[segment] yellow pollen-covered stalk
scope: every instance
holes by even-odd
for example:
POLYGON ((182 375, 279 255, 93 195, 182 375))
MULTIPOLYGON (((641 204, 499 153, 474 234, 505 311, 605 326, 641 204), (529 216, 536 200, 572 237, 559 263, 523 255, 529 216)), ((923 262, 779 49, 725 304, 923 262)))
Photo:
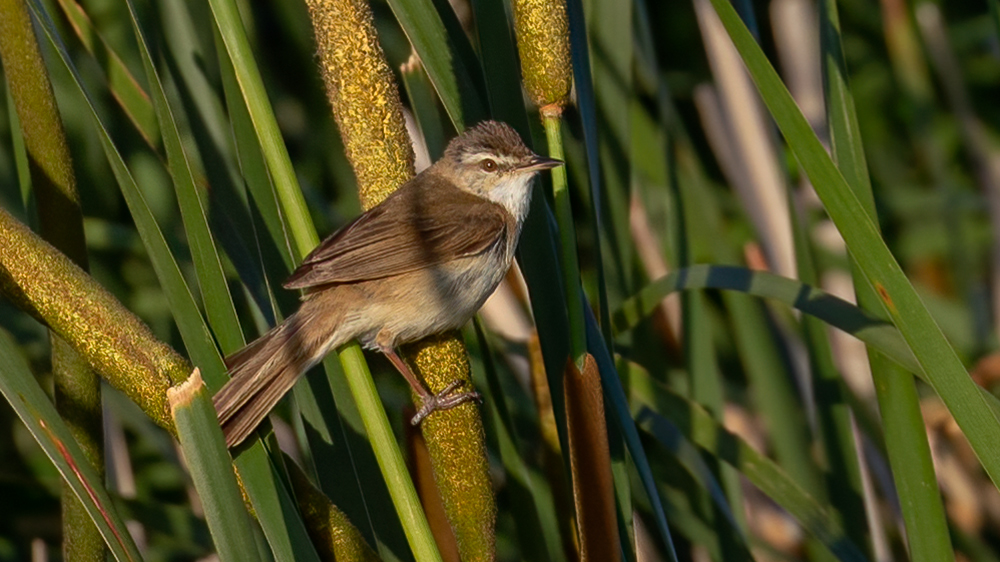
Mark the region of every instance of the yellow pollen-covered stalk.
POLYGON ((302 514, 307 524, 307 529, 322 559, 327 560, 342 560, 362 562, 377 562, 379 558, 345 514, 328 499, 325 494, 316 488, 295 461, 286 456, 285 463, 302 514))
POLYGON ((45 242, 0 207, 0 285, 0 292, 17 306, 36 317, 62 338, 104 378, 114 387, 122 391, 158 424, 174 432, 166 397, 167 388, 185 379, 192 367, 170 347, 156 339, 145 325, 108 292, 64 255, 45 242))
POLYGON ((564 0, 512 0, 514 23, 524 85, 531 100, 538 108, 552 105, 563 107, 568 103, 572 82, 572 66, 569 41, 569 23, 564 0))
MULTIPOLYGON (((372 208, 414 175, 413 152, 406 129, 397 87, 378 41, 369 6, 363 0, 306 0, 313 24, 324 83, 350 161, 356 174, 361 202, 365 209, 372 208)), ((477 408, 469 403, 449 410, 436 412, 423 422, 422 428, 447 514, 455 532, 463 560, 495 560, 495 502, 489 475, 482 421, 477 408)), ((416 373, 424 379, 432 392, 437 392, 457 379, 472 387, 466 348, 457 332, 427 339, 407 348, 406 356, 412 358, 416 373)))
POLYGON ((378 40, 370 8, 364 0, 306 0, 315 33, 321 73, 329 100, 345 146, 346 154, 355 172, 362 205, 367 209, 379 203, 400 185, 414 175, 414 154, 406 130, 398 90, 378 40))
MULTIPOLYGON (((424 420, 421 427, 445 510, 452 525, 462 560, 493 560, 495 556, 495 527, 496 509, 485 446, 485 435, 478 405, 467 402, 449 410, 437 412, 424 420)), ((455 380, 464 380, 471 390, 471 378, 467 351, 459 333, 450 332, 428 338, 406 347, 407 356, 432 393, 440 392, 455 380)))
MULTIPOLYGON (((0 0, 0 55, 13 107, 19 118, 21 133, 28 158, 31 182, 36 199, 41 235, 83 268, 87 269, 87 256, 82 217, 70 153, 47 72, 29 14, 26 0, 0 0)), ((104 445, 100 381, 80 356, 56 334, 50 333, 54 399, 57 410, 100 478, 104 477, 104 445)), ((70 485, 64 482, 62 488, 63 555, 67 559, 103 559, 106 555, 104 541, 70 485)))

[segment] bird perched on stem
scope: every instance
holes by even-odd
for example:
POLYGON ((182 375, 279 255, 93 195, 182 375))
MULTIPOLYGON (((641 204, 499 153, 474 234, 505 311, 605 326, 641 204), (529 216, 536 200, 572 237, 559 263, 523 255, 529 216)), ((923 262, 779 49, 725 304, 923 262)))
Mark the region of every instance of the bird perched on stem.
POLYGON ((480 396, 474 392, 457 392, 457 382, 436 395, 430 393, 396 352, 397 346, 464 325, 489 297, 509 269, 530 202, 533 180, 539 171, 562 165, 561 161, 542 157, 529 150, 515 131, 504 123, 486 120, 452 140, 441 159, 396 190, 388 198, 324 240, 302 263, 283 286, 304 291, 298 312, 225 360, 232 379, 214 396, 214 404, 229 447, 244 440, 305 371, 322 360, 329 351, 356 339, 366 348, 381 351, 405 377, 422 403, 411 423, 415 425, 435 410, 447 409, 480 396))

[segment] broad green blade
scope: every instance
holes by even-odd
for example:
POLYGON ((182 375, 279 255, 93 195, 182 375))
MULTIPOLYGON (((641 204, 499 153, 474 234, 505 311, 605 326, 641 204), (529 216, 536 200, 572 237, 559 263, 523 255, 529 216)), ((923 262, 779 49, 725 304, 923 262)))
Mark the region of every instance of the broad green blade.
POLYGON ((667 554, 674 562, 678 560, 662 503, 659 496, 655 481, 638 434, 637 428, 628 406, 628 400, 614 362, 603 344, 604 339, 588 305, 585 310, 588 348, 598 364, 607 409, 606 416, 615 422, 620 433, 631 456, 643 488, 652 507, 654 519, 658 532, 667 547, 667 554))
POLYGON ((251 199, 253 208, 259 213, 259 220, 255 222, 254 245, 259 253, 261 263, 257 266, 264 269, 265 277, 270 287, 279 287, 298 262, 298 254, 294 247, 295 242, 291 237, 288 219, 282 211, 280 202, 267 167, 248 108, 240 93, 237 77, 231 62, 225 53, 220 34, 216 33, 216 44, 225 99, 230 118, 240 171, 251 199))
MULTIPOLYGON (((921 412, 919 394, 909 373, 877 350, 870 348, 868 353, 888 454, 897 492, 905 500, 899 504, 907 530, 906 537, 913 562, 932 562, 954 560, 954 554, 941 495, 938 489, 927 433, 921 412)), ((877 216, 854 99, 848 86, 848 72, 839 29, 840 25, 836 0, 826 0, 821 3, 820 24, 826 107, 829 126, 831 150, 838 167, 870 216, 877 216)), ((878 295, 858 276, 854 276, 858 303, 868 310, 878 310, 878 295)))
MULTIPOLYGON (((205 21, 204 16, 209 13, 208 5, 190 4, 182 0, 164 0, 159 4, 165 45, 158 60, 161 66, 165 63, 178 99, 170 98, 179 125, 186 120, 191 135, 181 134, 194 174, 195 183, 205 207, 212 234, 245 285, 258 309, 270 310, 268 289, 261 273, 261 252, 252 243, 258 239, 247 195, 239 169, 230 114, 246 109, 237 93, 238 104, 227 105, 218 86, 221 58, 215 56, 217 32, 213 26, 196 26, 195 21, 205 21)), ((225 354, 233 352, 230 340, 221 338, 220 346, 225 354)), ((265 168, 261 177, 268 181, 265 168)), ((266 259, 274 260, 269 251, 266 259)), ((263 162, 259 153, 256 161, 263 162)), ((215 329, 214 320, 209 319, 215 329)))
POLYGON ((149 97, 116 52, 111 48, 82 6, 73 0, 59 0, 59 5, 81 42, 87 50, 102 67, 108 81, 109 90, 146 142, 152 147, 156 146, 160 137, 155 112, 149 97))
MULTIPOLYGON (((850 303, 823 291, 796 281, 765 272, 732 266, 696 265, 676 271, 652 283, 637 295, 624 303, 614 315, 614 324, 617 331, 630 330, 639 319, 651 312, 663 297, 673 291, 699 289, 713 289, 737 291, 756 296, 774 299, 815 317, 861 340, 912 373, 926 380, 926 375, 896 328, 887 322, 873 316, 850 303)), ((992 412, 1000 416, 1000 400, 983 388, 978 392, 992 412)))
MULTIPOLYGON (((187 236, 200 286, 200 292, 208 320, 223 349, 230 353, 242 347, 244 342, 242 333, 213 236, 210 230, 201 194, 197 190, 193 171, 181 141, 180 134, 131 1, 127 0, 127 5, 163 138, 168 164, 174 184, 187 236)), ((227 379, 217 372, 206 373, 207 379, 214 389, 221 388, 227 379)))
POLYGON ((995 26, 996 27, 995 32, 1000 37, 1000 0, 988 0, 989 8, 992 19, 995 26))
MULTIPOLYGON (((718 543, 719 558, 726 561, 753 561, 747 541, 741 530, 722 489, 705 458, 718 462, 719 458, 712 454, 704 455, 690 442, 684 436, 676 426, 664 418, 660 418, 650 410, 642 410, 636 417, 641 420, 640 426, 656 439, 674 458, 675 462, 683 468, 701 491, 705 492, 710 497, 713 508, 712 516, 717 516, 717 520, 712 520, 715 533, 706 533, 710 538, 709 543, 718 543)), ((676 486, 675 481, 663 484, 676 486)))
POLYGON ((319 562, 319 557, 313 545, 299 513, 297 504, 282 481, 283 476, 273 464, 265 448, 262 440, 255 438, 254 442, 240 451, 234 462, 238 470, 257 517, 276 562, 319 562))
POLYGON ((928 381, 942 399, 970 442, 980 461, 995 485, 1000 485, 1000 448, 995 446, 1000 440, 1000 423, 921 300, 879 234, 877 227, 830 158, 761 50, 728 2, 724 0, 711 0, 744 61, 775 121, 809 178, 869 283, 878 295, 886 312, 897 327, 926 374, 928 381))
POLYGON ((232 468, 232 460, 227 450, 222 432, 217 420, 210 393, 204 384, 197 369, 187 381, 167 391, 171 407, 171 414, 178 432, 178 438, 195 488, 198 493, 220 561, 251 562, 261 559, 254 539, 252 524, 232 468))
POLYGON ((518 60, 519 55, 515 43, 513 30, 505 2, 501 0, 472 0, 471 3, 477 22, 492 22, 488 25, 477 25, 475 29, 477 36, 482 69, 486 84, 486 90, 484 103, 488 103, 489 117, 505 122, 517 130, 529 147, 533 144, 522 92, 521 76, 518 60))
POLYGON ((711 265, 695 265, 675 271, 653 282, 623 304, 613 315, 613 322, 616 332, 628 331, 656 308, 664 297, 675 291, 701 289, 711 289, 737 291, 750 295, 774 299, 818 318, 830 325, 842 330, 875 347, 914 373, 920 373, 920 367, 898 332, 890 323, 875 317, 844 300, 798 281, 763 272, 735 266, 711 265))
MULTIPOLYGON (((392 11, 421 61, 456 130, 462 131, 467 123, 474 123, 486 117, 485 105, 475 84, 477 80, 481 82, 481 71, 478 66, 470 68, 471 64, 478 64, 474 56, 463 56, 450 46, 454 42, 467 41, 464 36, 449 36, 446 26, 431 0, 389 0, 392 11)), ((459 26, 451 32, 460 34, 464 33, 459 26)), ((451 7, 445 3, 444 8, 450 11, 451 7)))
POLYGON ((6 331, 0 330, 0 390, 43 450, 56 467, 63 479, 72 489, 93 520, 116 560, 123 561, 140 561, 142 558, 128 530, 118 514, 103 484, 63 421, 31 372, 25 360, 18 351, 16 344, 6 331))
POLYGON ((155 219, 144 197, 96 111, 92 96, 71 61, 48 15, 37 2, 32 2, 31 7, 63 63, 72 75, 74 83, 85 101, 101 140, 102 148, 122 191, 170 306, 182 338, 192 361, 211 377, 221 376, 225 369, 224 364, 210 332, 201 315, 188 287, 155 219))
MULTIPOLYGON (((587 25, 581 0, 567 0, 566 6, 569 23, 571 51, 577 106, 580 114, 586 158, 590 204, 589 222, 593 232, 593 247, 598 293, 598 310, 602 320, 601 327, 608 347, 613 351, 612 333, 609 322, 609 305, 602 252, 602 239, 608 239, 613 250, 611 258, 621 286, 627 292, 632 290, 627 281, 631 273, 632 242, 622 215, 628 210, 630 162, 611 162, 609 149, 604 151, 605 159, 601 159, 598 131, 598 101, 605 124, 619 146, 628 146, 628 126, 632 89, 631 78, 632 56, 632 2, 600 2, 593 5, 592 39, 601 55, 591 63, 587 25), (614 188, 614 193, 605 193, 609 186, 604 185, 602 172, 611 178, 609 185, 614 188), (613 216, 607 218, 602 208, 606 200, 610 203, 613 216)), ((604 139, 605 147, 612 145, 612 139, 604 139)))
MULTIPOLYGON (((850 405, 848 398, 849 392, 834 361, 834 353, 826 324, 813 316, 807 315, 801 318, 802 337, 809 352, 812 394, 808 398, 815 413, 817 439, 823 448, 825 463, 825 499, 835 508, 838 521, 856 544, 865 545, 869 543, 869 525, 864 502, 864 492, 850 405)), ((814 285, 818 284, 818 273, 807 231, 816 225, 805 226, 793 212, 792 219, 798 274, 801 279, 814 285)))
POLYGON ((793 516, 836 557, 843 561, 859 562, 867 560, 857 546, 851 542, 824 506, 818 503, 796 482, 789 477, 779 466, 723 427, 698 405, 664 387, 636 365, 620 363, 621 375, 627 379, 633 400, 633 408, 638 425, 650 431, 660 431, 657 426, 664 423, 672 424, 690 441, 738 470, 752 483, 793 516))
POLYGON ((434 94, 433 88, 425 69, 417 58, 413 63, 405 65, 401 71, 401 77, 415 118, 422 134, 430 160, 435 162, 443 154, 447 141, 438 109, 437 98, 434 94))
POLYGON ((4 80, 4 86, 6 97, 8 101, 8 115, 12 140, 12 148, 23 210, 27 217, 36 217, 35 198, 31 183, 31 176, 28 157, 20 122, 14 103, 10 103, 11 97, 9 81, 4 80))
POLYGON ((297 262, 316 246, 319 240, 302 194, 257 65, 238 10, 234 0, 208 0, 227 54, 232 62, 239 88, 244 100, 268 170, 281 205, 293 220, 289 220, 287 225, 293 241, 294 254, 297 262))

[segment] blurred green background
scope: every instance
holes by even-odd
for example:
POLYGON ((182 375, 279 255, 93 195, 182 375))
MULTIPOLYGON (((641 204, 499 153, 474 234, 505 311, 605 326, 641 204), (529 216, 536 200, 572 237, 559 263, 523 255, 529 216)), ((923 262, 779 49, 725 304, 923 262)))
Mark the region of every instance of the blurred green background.
MULTIPOLYGON (((754 184, 753 161, 733 130, 734 109, 719 102, 720 76, 705 49, 704 25, 692 2, 595 2, 585 3, 597 107, 568 107, 563 126, 584 286, 596 311, 603 267, 611 312, 655 278, 686 263, 723 261, 784 274, 763 226, 778 221, 740 194, 738 182, 754 184), (718 215, 717 226, 680 221, 674 181, 692 182, 718 215), (600 202, 591 199, 583 131, 587 118, 596 121, 603 183, 600 202), (599 14, 621 9, 627 35, 611 39, 599 14), (602 223, 593 223, 594 205, 601 207, 602 223)), ((841 0, 839 7, 843 49, 883 238, 977 383, 990 390, 1000 384, 996 263, 998 216, 990 216, 990 188, 1000 189, 1000 20, 985 1, 918 2, 841 0)), ((246 264, 263 264, 270 279, 281 279, 288 271, 252 210, 250 226, 229 217, 231 197, 220 185, 240 182, 235 156, 210 149, 231 144, 209 4, 201 1, 153 0, 135 4, 208 202, 208 216, 222 251, 251 254, 224 261, 231 292, 248 341, 274 321, 269 309, 251 304, 262 284, 246 280, 246 264)), ((243 2, 244 23, 285 143, 318 231, 323 237, 360 212, 355 182, 319 79, 308 13, 301 2, 243 2)), ((183 355, 184 343, 79 92, 47 40, 41 41, 72 154, 83 211, 91 275, 183 355)), ((124 397, 104 384, 109 446, 109 486, 148 560, 198 560, 214 551, 172 441, 124 397)), ((38 548, 59 560, 59 476, 7 404, 0 405, 0 560, 28 560, 38 548)), ((57 3, 44 3, 87 87, 96 94, 99 115, 132 173, 193 291, 198 286, 161 142, 146 139, 123 111, 107 81, 108 55, 88 53, 57 3)), ((928 386, 917 383, 954 546, 963 560, 1000 560, 1000 497, 955 424, 928 386)), ((754 15, 755 35, 822 139, 826 140, 816 4, 805 0, 733 2, 754 15)), ((868 534, 881 536, 881 546, 860 545, 875 560, 907 559, 900 514, 865 360, 835 346, 836 365, 848 384, 870 470, 868 534)), ((771 439, 740 342, 731 326, 736 309, 710 291, 698 305, 714 352, 726 409, 715 412, 731 430, 774 457, 771 439)), ((848 257, 781 134, 766 115, 761 143, 773 143, 775 163, 826 289, 839 294, 851 269, 848 257)), ((723 556, 705 545, 724 535, 690 487, 702 489, 644 425, 643 436, 665 501, 679 559, 704 560, 723 556)), ((667 306, 613 341, 619 357, 698 403, 683 340, 691 325, 672 320, 667 306)), ((795 522, 744 480, 722 477, 729 494, 742 489, 752 550, 757 560, 821 560, 795 522)), ((0 206, 35 229, 38 221, 9 94, 0 94, 0 206)), ((143 68, 124 1, 88 0, 79 3, 108 47, 145 89, 143 68)), ((774 304, 764 308, 753 301, 757 328, 776 348, 789 381, 816 357, 801 340, 801 318, 774 304)), ((0 298, 0 327, 13 335, 44 388, 51 388, 48 335, 40 324, 0 298)), ((516 367, 497 361, 528 464, 543 466, 543 441, 530 393, 511 382, 516 367)), ((497 476, 501 559, 543 559, 519 532, 503 477, 497 476)), ((395 71, 411 57, 411 45, 386 1, 371 4, 386 57, 395 71)), ((397 431, 409 399, 401 378, 391 375, 375 377, 397 431)), ((791 395, 816 438, 816 406, 800 377, 791 395)), ((469 0, 454 0, 453 7, 479 53, 483 47, 469 0)), ((492 333, 488 338, 498 356, 526 358, 527 344, 492 333)), ((484 386, 484 350, 468 331, 478 386, 484 386)), ((532 112, 533 145, 544 153, 542 128, 532 112)), ((455 131, 440 106, 438 127, 450 138, 455 131)), ((650 518, 645 499, 636 499, 638 519, 650 518)), ((504 471, 499 451, 490 450, 495 471, 504 471)), ((280 303, 294 306, 294 295, 278 290, 280 303)), ((566 556, 572 558, 572 540, 563 535, 566 556)), ((378 357, 376 371, 388 371, 378 357)))

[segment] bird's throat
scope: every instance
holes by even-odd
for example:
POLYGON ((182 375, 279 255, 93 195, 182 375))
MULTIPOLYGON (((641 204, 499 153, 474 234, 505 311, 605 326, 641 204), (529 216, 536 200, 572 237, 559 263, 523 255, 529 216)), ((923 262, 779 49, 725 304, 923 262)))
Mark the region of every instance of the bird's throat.
POLYGON ((535 174, 513 174, 487 193, 486 197, 493 202, 501 205, 514 217, 518 227, 522 224, 529 210, 532 192, 532 182, 535 174))

